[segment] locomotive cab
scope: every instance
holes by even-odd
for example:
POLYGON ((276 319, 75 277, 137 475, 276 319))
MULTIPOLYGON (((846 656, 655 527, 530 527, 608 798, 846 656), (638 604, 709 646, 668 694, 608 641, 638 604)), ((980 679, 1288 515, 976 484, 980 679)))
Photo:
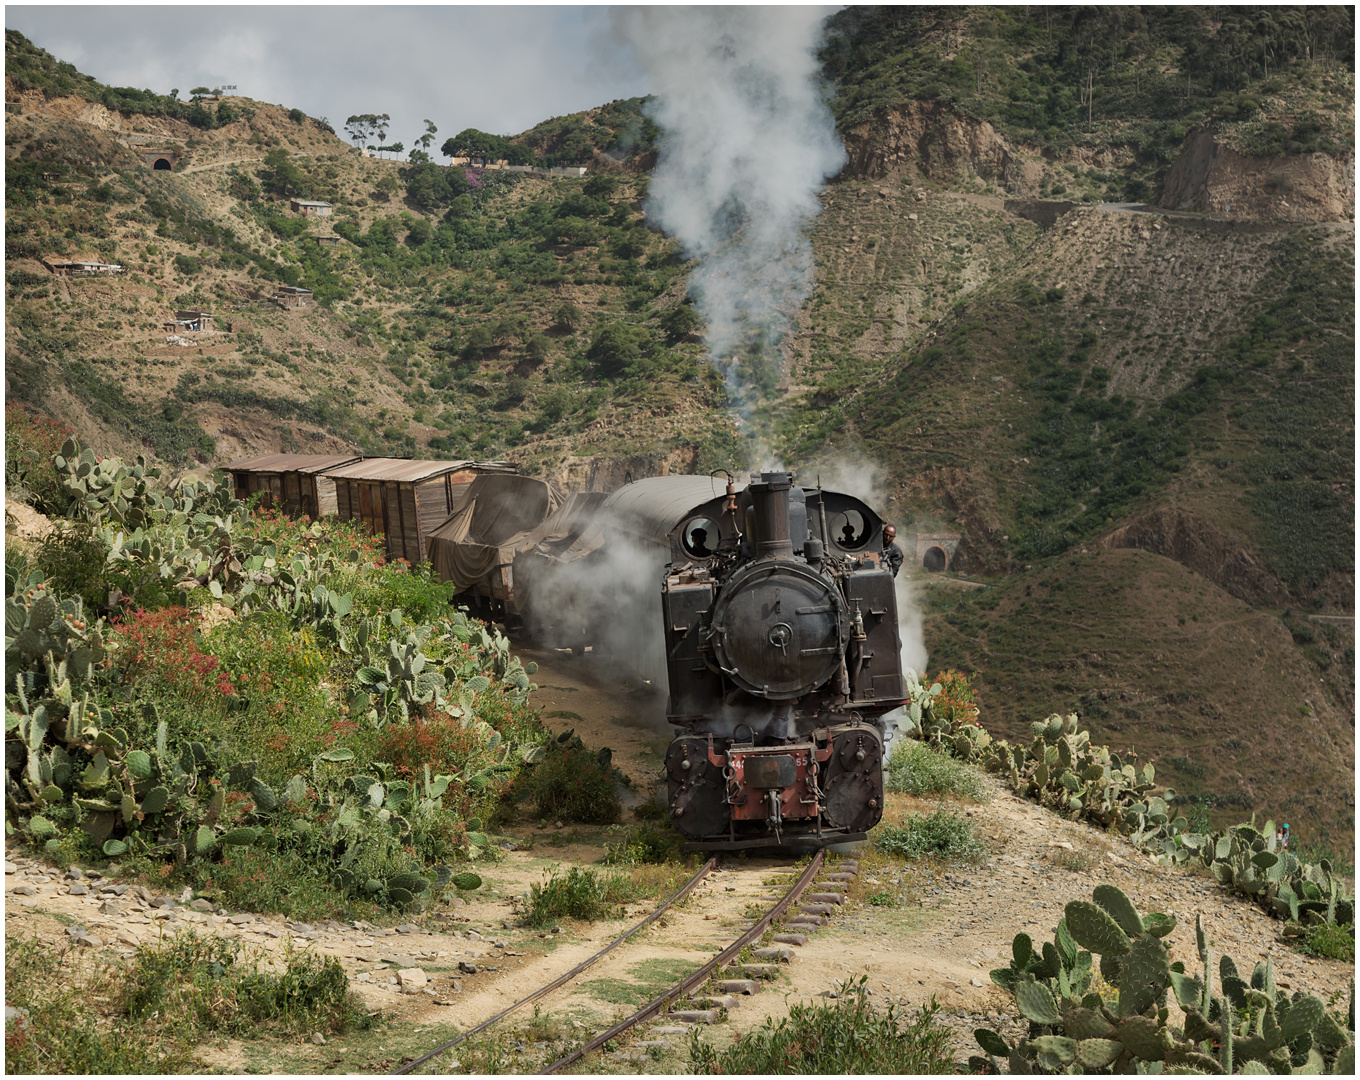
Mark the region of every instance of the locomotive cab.
POLYGON ((879 563, 873 541, 881 538, 882 520, 853 496, 797 488, 790 472, 754 474, 747 489, 692 511, 671 534, 674 558, 666 573, 663 596, 670 696, 667 718, 682 731, 668 751, 666 766, 672 821, 695 849, 807 844, 822 845, 861 837, 881 817, 883 736, 877 717, 905 702, 892 575, 879 563))

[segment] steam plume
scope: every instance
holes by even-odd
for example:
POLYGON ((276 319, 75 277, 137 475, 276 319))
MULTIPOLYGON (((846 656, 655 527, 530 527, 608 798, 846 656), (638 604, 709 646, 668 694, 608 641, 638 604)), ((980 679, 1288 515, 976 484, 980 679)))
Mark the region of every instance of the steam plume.
POLYGON ((690 290, 708 323, 708 345, 725 373, 738 412, 747 418, 760 382, 770 383, 770 357, 813 284, 813 255, 805 229, 820 208, 816 196, 825 178, 838 171, 846 157, 819 86, 815 48, 821 36, 825 9, 806 7, 652 7, 612 9, 612 23, 648 72, 655 95, 649 113, 664 134, 645 206, 650 218, 680 241, 688 257, 700 259, 690 290))

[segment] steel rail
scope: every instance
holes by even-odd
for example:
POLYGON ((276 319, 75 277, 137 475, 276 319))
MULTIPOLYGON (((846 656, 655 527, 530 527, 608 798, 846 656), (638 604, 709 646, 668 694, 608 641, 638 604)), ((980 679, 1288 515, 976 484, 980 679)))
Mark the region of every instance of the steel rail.
POLYGON ((825 856, 824 850, 818 850, 810 864, 781 900, 747 931, 708 962, 632 1015, 565 1057, 540 1070, 540 1074, 550 1074, 573 1063, 635 1025, 649 1019, 674 999, 687 993, 705 982, 715 969, 731 961, 747 944, 759 939, 771 922, 780 917, 803 891, 822 866, 825 856))
POLYGON ((495 1023, 513 1011, 538 999, 572 979, 656 920, 672 906, 685 898, 720 862, 722 856, 718 855, 711 858, 678 890, 646 918, 605 947, 572 969, 464 1033, 420 1057, 394 1070, 389 1075, 407 1074, 420 1065, 443 1053, 495 1023))

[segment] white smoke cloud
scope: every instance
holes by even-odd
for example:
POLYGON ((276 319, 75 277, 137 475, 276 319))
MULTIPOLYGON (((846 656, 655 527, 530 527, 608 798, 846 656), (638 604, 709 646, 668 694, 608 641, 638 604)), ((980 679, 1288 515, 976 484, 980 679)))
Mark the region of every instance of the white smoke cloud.
MULTIPOLYGON (((700 265, 691 278, 691 291, 708 322, 708 343, 715 358, 727 360, 750 335, 763 336, 771 353, 812 288, 814 261, 806 229, 819 210, 817 194, 825 179, 839 171, 846 157, 823 95, 815 53, 828 9, 808 7, 651 7, 611 9, 614 32, 629 42, 655 93, 650 115, 662 132, 658 163, 652 175, 646 208, 649 218, 676 238, 700 265)), ((740 411, 752 400, 738 363, 723 364, 740 411)))
POLYGON ((657 730, 672 733, 665 721, 668 682, 661 597, 661 587, 670 548, 636 542, 614 524, 603 520, 599 528, 608 537, 605 546, 580 559, 540 563, 535 567, 529 591, 532 597, 528 628, 534 639, 546 647, 589 647, 593 664, 634 686, 647 685, 655 690, 655 699, 646 707, 643 718, 654 723, 657 730))

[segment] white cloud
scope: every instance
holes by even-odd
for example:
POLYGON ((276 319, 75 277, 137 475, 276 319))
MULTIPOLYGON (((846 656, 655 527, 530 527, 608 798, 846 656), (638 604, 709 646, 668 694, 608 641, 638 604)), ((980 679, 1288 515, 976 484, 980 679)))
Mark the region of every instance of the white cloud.
POLYGON ((107 85, 187 92, 194 86, 233 82, 244 96, 327 117, 340 134, 346 116, 357 113, 389 113, 393 122, 388 139, 411 145, 427 117, 439 125, 437 143, 467 127, 513 135, 541 121, 646 92, 644 78, 628 56, 601 46, 602 9, 573 7, 467 6, 9 6, 5 25, 107 85))

